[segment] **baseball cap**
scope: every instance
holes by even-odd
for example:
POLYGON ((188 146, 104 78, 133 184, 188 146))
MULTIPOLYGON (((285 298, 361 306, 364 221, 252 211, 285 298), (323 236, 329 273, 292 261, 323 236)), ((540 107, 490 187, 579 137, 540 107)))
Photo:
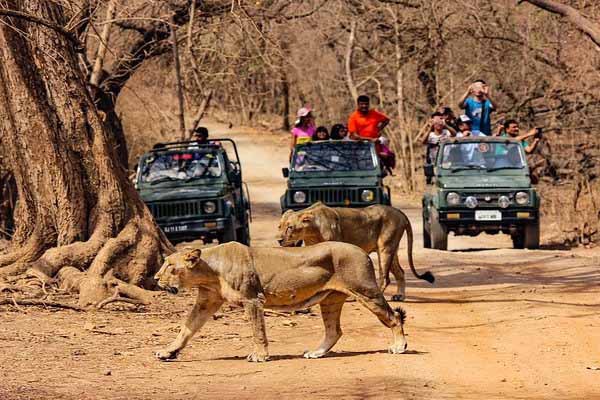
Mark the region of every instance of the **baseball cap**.
POLYGON ((472 122, 470 118, 465 114, 463 114, 458 117, 459 121, 465 123, 470 123, 472 122))
POLYGON ((305 117, 311 113, 311 108, 307 107, 301 107, 297 112, 297 118, 305 117))

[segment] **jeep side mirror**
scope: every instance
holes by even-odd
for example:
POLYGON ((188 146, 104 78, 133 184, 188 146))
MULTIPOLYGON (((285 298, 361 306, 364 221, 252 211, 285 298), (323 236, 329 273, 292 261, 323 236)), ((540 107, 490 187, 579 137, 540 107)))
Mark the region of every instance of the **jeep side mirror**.
POLYGON ((427 178, 432 178, 434 175, 434 166, 431 164, 424 166, 424 173, 427 178))
POLYGON ((282 169, 282 174, 284 178, 288 178, 289 176, 289 168, 285 167, 283 168, 282 169))

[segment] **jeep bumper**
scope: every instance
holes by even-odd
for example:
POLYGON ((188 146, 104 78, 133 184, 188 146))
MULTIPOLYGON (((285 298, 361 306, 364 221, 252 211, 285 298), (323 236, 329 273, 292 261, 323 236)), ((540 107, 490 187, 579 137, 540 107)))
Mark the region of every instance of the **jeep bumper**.
POLYGON ((212 238, 223 232, 228 227, 233 223, 232 217, 224 217, 222 218, 192 219, 173 222, 158 222, 159 226, 170 240, 177 241, 196 240, 202 238, 212 238))
POLYGON ((476 210, 466 209, 450 209, 440 210, 437 212, 439 222, 449 230, 459 234, 477 234, 481 232, 496 233, 500 232, 507 233, 513 233, 524 226, 538 221, 539 217, 539 210, 531 208, 525 208, 523 209, 493 209, 477 210, 478 211, 496 211, 500 213, 502 219, 496 220, 481 220, 476 218, 476 210))
POLYGON ((288 188, 280 200, 282 213, 288 210, 298 211, 306 208, 317 202, 321 202, 330 207, 362 208, 377 204, 386 205, 391 205, 391 198, 390 189, 387 185, 383 187, 363 187, 359 188, 353 187, 335 187, 331 188, 315 187, 310 187, 288 188), (294 192, 303 192, 306 196, 306 201, 302 203, 298 203, 294 201, 293 196, 294 192), (361 191, 370 191, 373 195, 372 199, 367 201, 361 198, 361 191))

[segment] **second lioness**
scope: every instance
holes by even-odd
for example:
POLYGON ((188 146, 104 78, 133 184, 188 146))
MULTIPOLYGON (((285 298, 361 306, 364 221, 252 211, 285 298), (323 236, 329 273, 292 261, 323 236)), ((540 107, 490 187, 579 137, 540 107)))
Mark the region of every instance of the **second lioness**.
POLYGON ((279 227, 279 244, 285 247, 296 246, 303 240, 307 246, 326 241, 335 241, 344 242, 356 245, 368 253, 377 251, 379 260, 379 270, 384 289, 389 283, 389 274, 390 268, 397 281, 397 293, 391 299, 395 301, 401 301, 405 299, 405 277, 397 255, 401 239, 406 230, 408 242, 407 250, 409 266, 416 277, 433 283, 435 279, 432 273, 428 271, 421 275, 415 270, 412 256, 413 244, 413 231, 408 217, 401 211, 390 206, 376 205, 360 209, 352 208, 331 208, 319 202, 306 209, 297 212, 288 211, 282 215, 279 227))

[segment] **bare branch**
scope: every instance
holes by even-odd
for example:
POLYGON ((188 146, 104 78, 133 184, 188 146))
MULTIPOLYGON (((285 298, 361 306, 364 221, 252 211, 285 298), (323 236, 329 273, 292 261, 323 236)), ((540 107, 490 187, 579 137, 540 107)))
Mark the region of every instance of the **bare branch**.
POLYGON ((75 45, 76 50, 81 51, 83 47, 82 44, 79 40, 74 34, 63 27, 43 19, 20 11, 4 9, 0 9, 0 16, 4 16, 22 19, 27 21, 41 25, 51 29, 57 32, 62 35, 75 45))
POLYGON ((551 0, 519 0, 519 3, 527 2, 545 10, 562 16, 566 18, 589 37, 600 50, 600 25, 591 21, 574 8, 564 4, 551 0))

